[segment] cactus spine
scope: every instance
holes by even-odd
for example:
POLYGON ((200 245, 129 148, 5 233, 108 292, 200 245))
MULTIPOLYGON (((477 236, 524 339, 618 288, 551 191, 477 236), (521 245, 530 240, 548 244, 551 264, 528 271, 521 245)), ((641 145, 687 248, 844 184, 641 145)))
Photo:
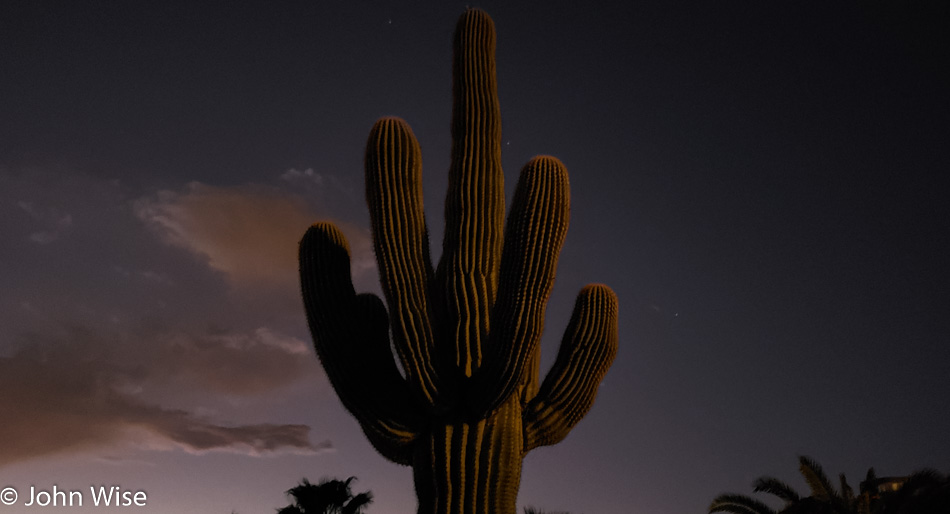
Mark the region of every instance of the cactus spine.
POLYGON ((375 252, 388 311, 376 295, 355 293, 351 280, 348 246, 341 232, 330 223, 314 223, 300 242, 300 269, 303 298, 317 353, 338 396, 376 449, 389 460, 413 467, 420 514, 515 514, 523 456, 533 448, 560 442, 592 406, 599 384, 613 360, 617 346, 617 299, 605 285, 587 285, 580 293, 554 365, 542 383, 539 379, 540 342, 545 307, 553 284, 557 258, 568 228, 569 190, 567 171, 556 157, 537 156, 522 169, 504 231, 504 193, 500 154, 500 112, 496 91, 494 51, 495 35, 492 20, 481 10, 468 10, 459 20, 454 37, 452 149, 442 257, 435 271, 431 264, 422 201, 420 147, 409 126, 398 118, 380 118, 371 130, 365 156, 367 202, 370 210, 375 252), (389 328, 404 374, 399 372, 390 349, 389 328))

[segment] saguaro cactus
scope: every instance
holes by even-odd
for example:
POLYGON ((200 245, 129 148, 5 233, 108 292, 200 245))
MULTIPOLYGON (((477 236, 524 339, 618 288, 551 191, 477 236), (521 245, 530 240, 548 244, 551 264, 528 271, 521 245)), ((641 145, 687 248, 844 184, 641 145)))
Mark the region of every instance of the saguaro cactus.
POLYGON ((504 193, 500 154, 500 112, 496 93, 494 24, 485 12, 470 9, 459 20, 454 37, 452 151, 442 256, 436 270, 431 265, 422 201, 420 148, 408 124, 397 118, 382 118, 372 127, 365 155, 366 191, 381 282, 389 313, 376 295, 355 293, 350 276, 349 250, 341 232, 330 223, 314 223, 300 242, 300 268, 303 298, 317 353, 342 404, 356 417, 370 442, 386 458, 412 467, 421 514, 514 514, 523 458, 529 450, 561 441, 592 406, 598 386, 614 358, 617 346, 617 299, 605 285, 587 285, 580 293, 552 370, 539 382, 540 340, 544 315, 569 217, 568 175, 560 160, 547 156, 533 158, 522 170, 504 232, 504 193), (389 328, 403 372, 396 365, 389 338, 389 328))

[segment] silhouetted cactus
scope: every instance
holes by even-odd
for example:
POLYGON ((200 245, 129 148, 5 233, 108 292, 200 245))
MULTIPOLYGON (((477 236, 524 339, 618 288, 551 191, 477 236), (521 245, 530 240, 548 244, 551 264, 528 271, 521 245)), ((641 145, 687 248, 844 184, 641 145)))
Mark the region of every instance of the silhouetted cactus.
POLYGON ((557 258, 568 227, 569 192, 567 171, 557 158, 535 157, 522 169, 507 224, 503 234, 504 194, 500 154, 500 113, 496 93, 493 22, 483 11, 469 10, 460 19, 454 36, 452 150, 443 253, 437 269, 432 269, 422 202, 420 148, 407 123, 397 118, 381 118, 371 130, 365 157, 367 201, 370 209, 375 252, 389 315, 377 295, 355 293, 351 280, 348 248, 342 233, 329 222, 311 226, 300 243, 300 267, 303 297, 317 353, 342 403, 355 416, 374 447, 390 461, 413 466, 420 513, 514 514, 523 456, 535 447, 560 442, 591 407, 599 384, 615 356, 617 345, 617 299, 605 285, 588 285, 580 292, 555 363, 543 382, 539 383, 540 341, 546 304, 553 284, 557 258), (389 341, 389 328, 405 375, 396 367, 389 341))

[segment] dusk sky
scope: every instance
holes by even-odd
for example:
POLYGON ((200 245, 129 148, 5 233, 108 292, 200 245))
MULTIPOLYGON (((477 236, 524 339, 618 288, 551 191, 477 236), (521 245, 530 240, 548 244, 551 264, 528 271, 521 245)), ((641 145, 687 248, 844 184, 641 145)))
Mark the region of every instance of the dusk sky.
POLYGON ((296 244, 312 221, 333 219, 349 237, 357 291, 380 292, 364 200, 362 161, 368 130, 379 116, 400 116, 411 125, 422 146, 425 200, 434 258, 439 256, 450 144, 452 31, 466 5, 485 9, 495 21, 504 164, 509 202, 521 166, 537 153, 557 156, 571 173, 571 221, 546 319, 541 373, 551 365, 578 290, 590 281, 609 284, 620 298, 619 352, 590 413, 561 444, 532 451, 525 459, 518 505, 577 514, 700 514, 720 492, 750 493, 753 479, 771 474, 807 491, 797 472, 797 455, 811 455, 833 477, 844 471, 854 487, 872 465, 880 476, 903 475, 924 467, 950 472, 950 211, 946 176, 950 165, 950 10, 940 2, 695 1, 543 2, 139 2, 6 0, 0 7, 0 486, 14 487, 20 499, 0 512, 26 512, 30 488, 84 491, 84 512, 94 513, 88 487, 103 485, 147 493, 146 513, 268 513, 289 503, 284 493, 302 478, 357 477, 353 490, 374 492, 368 514, 415 513, 411 471, 377 455, 336 397, 315 355, 299 293, 296 244))

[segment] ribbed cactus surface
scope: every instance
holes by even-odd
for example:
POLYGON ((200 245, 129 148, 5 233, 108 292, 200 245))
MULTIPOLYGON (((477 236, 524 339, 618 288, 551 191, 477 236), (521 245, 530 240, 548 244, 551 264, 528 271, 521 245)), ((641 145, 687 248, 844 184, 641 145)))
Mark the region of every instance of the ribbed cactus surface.
POLYGON ((617 346, 617 299, 605 285, 588 285, 580 293, 553 367, 541 383, 538 368, 545 307, 552 288, 558 256, 566 234, 569 215, 569 188, 567 171, 556 157, 535 157, 522 169, 505 227, 503 175, 500 162, 500 116, 495 77, 495 34, 492 20, 481 10, 469 10, 459 19, 454 38, 452 148, 442 256, 436 269, 431 264, 422 200, 421 149, 408 124, 397 118, 382 118, 372 127, 365 155, 366 189, 380 278, 389 312, 376 295, 355 293, 350 276, 349 249, 341 232, 330 223, 315 223, 300 242, 300 268, 303 298, 316 350, 334 388, 347 410, 355 416, 372 445, 387 459, 413 467, 420 514, 514 514, 523 458, 529 450, 561 441, 592 406, 598 386, 614 358, 617 346), (397 368, 391 348, 395 348, 403 373, 397 368))

